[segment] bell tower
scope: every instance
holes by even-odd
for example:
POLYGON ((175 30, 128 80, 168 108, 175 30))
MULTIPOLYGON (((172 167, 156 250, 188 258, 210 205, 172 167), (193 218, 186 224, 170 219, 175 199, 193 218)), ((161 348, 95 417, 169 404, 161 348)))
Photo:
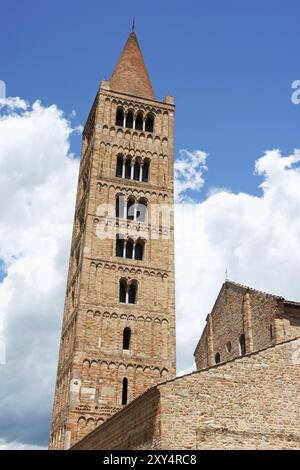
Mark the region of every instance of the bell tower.
POLYGON ((83 132, 83 141, 63 320, 49 448, 54 449, 67 449, 152 385, 175 376, 175 327, 173 187, 174 98, 167 95, 163 102, 156 99, 135 33, 131 32, 110 80, 102 80, 83 132))

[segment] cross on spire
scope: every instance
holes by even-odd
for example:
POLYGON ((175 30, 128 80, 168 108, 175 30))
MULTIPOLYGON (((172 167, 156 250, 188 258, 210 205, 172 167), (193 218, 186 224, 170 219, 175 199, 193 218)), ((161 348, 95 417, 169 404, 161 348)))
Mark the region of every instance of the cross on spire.
POLYGON ((135 28, 135 18, 133 18, 132 25, 132 32, 134 32, 135 28))

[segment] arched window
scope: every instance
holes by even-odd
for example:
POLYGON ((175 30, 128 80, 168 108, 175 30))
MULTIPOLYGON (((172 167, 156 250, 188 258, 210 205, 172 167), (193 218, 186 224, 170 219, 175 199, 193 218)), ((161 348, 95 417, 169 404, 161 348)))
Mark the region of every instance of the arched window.
POLYGON ((140 171, 140 164, 138 160, 136 158, 134 165, 134 172, 133 176, 134 180, 139 181, 140 171))
POLYGON ((126 179, 130 179, 131 177, 131 159, 129 158, 126 159, 125 168, 125 177, 126 179))
POLYGON ((123 163, 123 157, 122 155, 118 155, 117 157, 116 172, 116 176, 118 177, 122 177, 123 163))
POLYGON ((127 403, 128 387, 128 380, 127 378, 123 378, 122 391, 122 405, 126 405, 127 403))
POLYGON ((215 356, 215 362, 216 364, 220 363, 221 359, 220 354, 218 351, 215 356))
POLYGON ((138 241, 136 244, 135 249, 135 260, 142 260, 143 258, 144 243, 142 241, 138 241))
POLYGON ((122 108, 118 108, 117 110, 116 117, 116 125, 119 126, 123 126, 124 120, 124 113, 122 108))
POLYGON ((133 199, 129 199, 127 205, 127 219, 130 220, 134 220, 134 211, 135 201, 133 199))
POLYGON ((132 111, 130 111, 127 113, 126 120, 126 127, 129 128, 133 128, 133 115, 132 111))
POLYGON ((136 303, 137 283, 134 279, 129 285, 125 279, 120 279, 119 290, 119 302, 128 304, 126 303, 134 304, 136 303))
POLYGON ((153 132, 154 126, 154 118, 152 114, 149 114, 146 119, 145 126, 145 131, 148 132, 153 132))
POLYGON ((245 355, 246 353, 246 346, 245 335, 244 333, 240 335, 239 341, 240 353, 241 355, 245 355))
POLYGON ((136 220, 140 222, 144 222, 146 221, 147 209, 147 202, 144 198, 140 199, 136 207, 136 220))
POLYGON ((142 181, 144 182, 148 182, 149 176, 149 160, 145 160, 142 168, 142 181))
POLYGON ((123 350, 129 350, 130 348, 131 333, 131 329, 128 327, 126 327, 123 331, 123 350))
POLYGON ((143 117, 141 113, 138 113, 136 117, 135 125, 135 129, 138 130, 143 130, 143 117))
POLYGON ((124 195, 120 194, 119 193, 116 197, 116 202, 115 211, 116 217, 120 218, 124 218, 124 210, 126 202, 124 195))
POLYGON ((136 302, 136 289, 137 291, 136 285, 135 283, 131 283, 129 286, 128 295, 128 303, 133 304, 137 303, 136 302))
POLYGON ((128 240, 126 244, 126 258, 132 259, 133 255, 133 244, 132 240, 128 240))
POLYGON ((122 279, 121 281, 120 279, 119 294, 119 302, 122 303, 126 303, 126 281, 122 279))
POLYGON ((115 215, 118 219, 120 216, 120 196, 118 195, 117 194, 116 199, 115 211, 115 215))
POLYGON ((124 244, 124 240, 119 238, 119 236, 116 240, 116 256, 119 257, 123 257, 124 244))

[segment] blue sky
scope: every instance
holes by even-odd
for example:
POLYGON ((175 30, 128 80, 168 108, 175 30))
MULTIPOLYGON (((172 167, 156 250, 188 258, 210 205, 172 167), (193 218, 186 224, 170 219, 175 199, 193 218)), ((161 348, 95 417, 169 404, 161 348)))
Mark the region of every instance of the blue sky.
MULTIPOLYGON (((202 195, 211 187, 230 187, 234 192, 245 191, 252 194, 258 194, 258 177, 253 175, 254 161, 267 149, 278 148, 289 154, 299 143, 300 106, 291 104, 291 83, 300 77, 299 64, 299 24, 300 4, 296 1, 263 0, 259 1, 234 0, 186 1, 122 1, 109 2, 89 0, 84 2, 80 0, 64 1, 13 0, 2 5, 1 17, 6 19, 1 25, 0 38, 0 79, 6 80, 8 96, 19 96, 30 101, 40 99, 46 105, 55 103, 68 114, 73 110, 77 112, 76 124, 84 124, 101 79, 110 75, 130 30, 132 18, 136 17, 136 30, 157 97, 161 98, 166 94, 174 94, 176 101, 176 156, 180 148, 201 149, 209 153, 206 183, 202 195)), ((73 149, 77 154, 80 149, 80 137, 73 137, 73 149)))
MULTIPOLYGON (((32 103, 38 99, 44 106, 39 109, 27 108, 28 117, 19 109, 20 120, 0 120, 0 147, 1 227, 0 247, 11 262, 6 267, 0 260, 0 317, 5 317, 8 366, 3 369, 0 391, 0 415, 7 418, 0 423, 0 447, 17 442, 43 446, 47 444, 63 304, 78 162, 65 157, 69 128, 58 113, 51 113, 48 106, 55 103, 68 117, 74 109, 78 113, 71 126, 84 125, 101 79, 109 78, 131 29, 132 18, 136 17, 136 31, 157 98, 162 99, 167 94, 174 94, 176 104, 175 137, 175 158, 179 157, 179 149, 188 149, 187 156, 202 151, 209 154, 202 190, 197 195, 200 227, 197 231, 179 216, 177 227, 187 225, 187 231, 196 237, 179 242, 176 249, 178 354, 178 372, 191 366, 194 345, 198 339, 207 313, 211 309, 228 267, 230 279, 300 301, 298 284, 300 260, 300 225, 299 218, 300 196, 300 158, 297 152, 290 159, 270 151, 258 164, 260 175, 254 175, 254 163, 266 150, 279 148, 285 156, 299 146, 300 107, 291 103, 292 82, 300 79, 299 60, 299 32, 300 2, 292 0, 218 0, 201 1, 153 0, 149 2, 136 1, 66 0, 12 0, 1 4, 0 53, 0 79, 6 82, 8 96, 18 96, 32 103), (215 188, 232 188, 232 194, 222 193, 207 199, 208 190, 215 188), (264 195, 259 185, 262 181, 269 183, 264 195), (22 175, 21 184, 15 175, 22 175)), ((79 156, 82 138, 78 135, 72 137, 72 151, 79 156)))

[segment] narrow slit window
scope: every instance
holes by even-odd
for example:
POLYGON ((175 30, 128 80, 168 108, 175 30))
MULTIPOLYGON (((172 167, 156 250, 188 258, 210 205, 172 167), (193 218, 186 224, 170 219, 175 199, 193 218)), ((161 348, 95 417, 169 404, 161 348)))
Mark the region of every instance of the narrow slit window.
POLYGON ((130 348, 131 333, 131 329, 128 327, 126 327, 123 332, 123 350, 129 350, 130 348))
POLYGON ((242 356, 246 354, 246 345, 245 334, 241 334, 240 336, 239 343, 240 349, 240 353, 242 356))
POLYGON ((215 363, 217 364, 221 362, 221 359, 220 354, 218 351, 215 356, 215 363))
POLYGON ((122 390, 122 405, 126 405, 127 404, 128 388, 128 379, 126 378, 123 379, 122 390))

